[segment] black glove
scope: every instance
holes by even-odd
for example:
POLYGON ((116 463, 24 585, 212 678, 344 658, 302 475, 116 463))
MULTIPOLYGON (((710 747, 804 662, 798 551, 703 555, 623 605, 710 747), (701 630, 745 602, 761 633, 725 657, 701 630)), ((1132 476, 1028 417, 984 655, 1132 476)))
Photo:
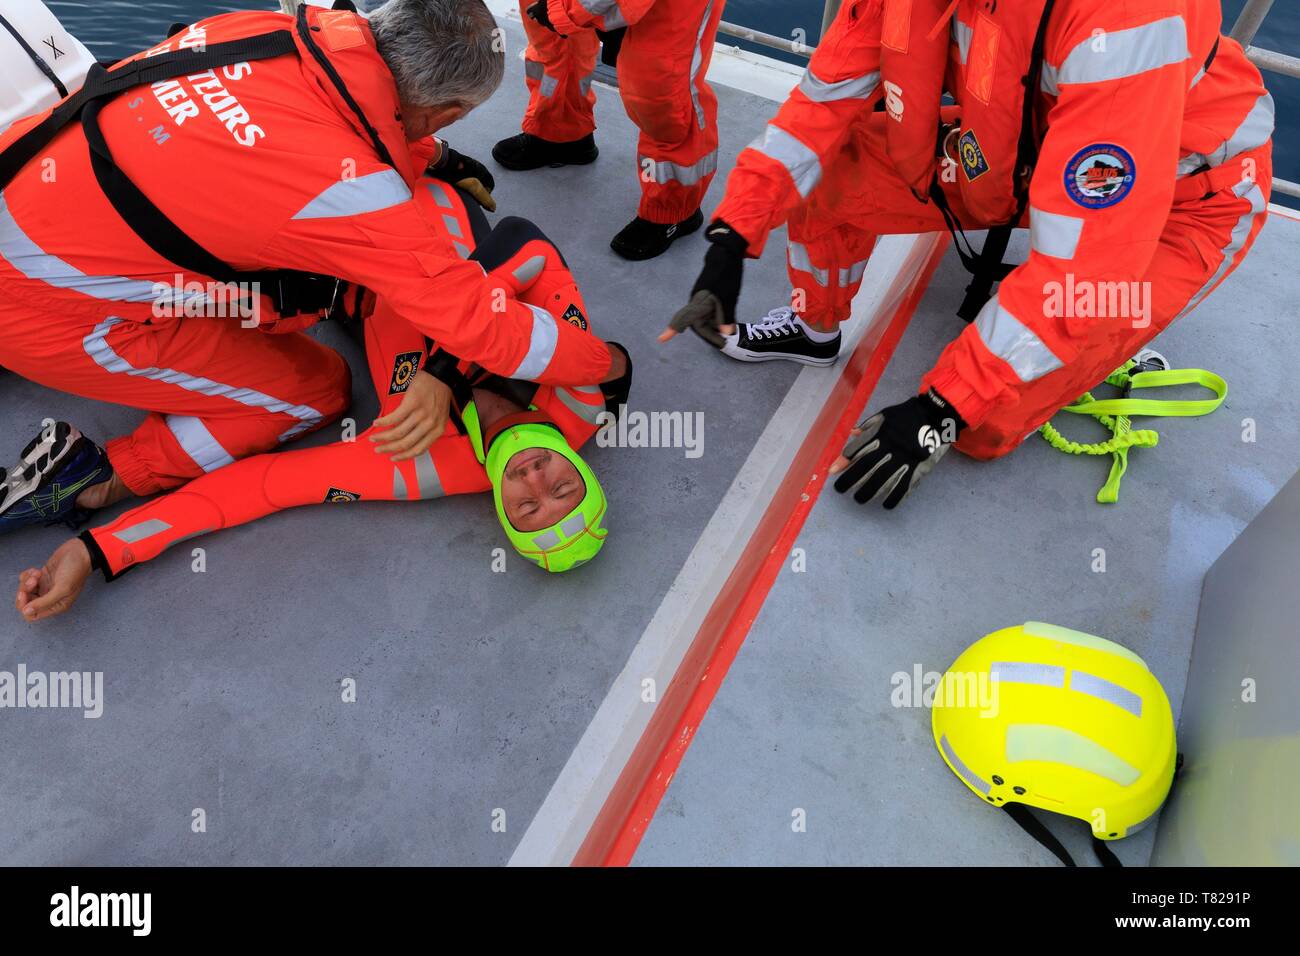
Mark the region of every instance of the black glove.
POLYGON ((567 37, 567 34, 560 34, 553 25, 550 20, 546 0, 539 0, 526 8, 526 15, 541 26, 562 37, 567 37))
POLYGON ((604 64, 611 67, 615 67, 627 29, 626 26, 609 31, 595 30, 602 44, 601 59, 604 64))
POLYGON ((679 333, 689 328, 716 348, 724 346, 724 339, 718 330, 719 326, 734 324, 736 307, 741 285, 747 241, 722 220, 717 220, 706 230, 706 238, 711 244, 705 258, 704 266, 693 288, 691 300, 671 318, 670 328, 679 333))
POLYGON ((495 186, 494 177, 484 164, 453 149, 443 141, 439 159, 427 168, 428 174, 442 181, 454 184, 467 192, 485 209, 490 212, 496 212, 497 205, 491 194, 495 186))
POLYGON ((889 407, 869 417, 857 426, 861 432, 846 444, 842 454, 851 461, 836 479, 834 487, 839 494, 854 489, 854 501, 864 503, 884 495, 884 509, 893 510, 943 456, 965 426, 964 422, 947 401, 931 388, 926 394, 916 396, 901 404, 889 407))

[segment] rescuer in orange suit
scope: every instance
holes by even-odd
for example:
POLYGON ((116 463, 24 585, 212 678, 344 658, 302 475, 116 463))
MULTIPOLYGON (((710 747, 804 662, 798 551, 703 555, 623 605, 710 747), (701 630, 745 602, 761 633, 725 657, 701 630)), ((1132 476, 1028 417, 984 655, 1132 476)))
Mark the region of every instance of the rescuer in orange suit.
MULTIPOLYGON (((395 313, 451 353, 498 375, 546 384, 591 385, 622 375, 625 356, 544 309, 501 294, 501 282, 470 259, 468 245, 438 230, 447 211, 413 200, 423 173, 465 184, 490 206, 491 177, 483 166, 430 136, 492 95, 505 71, 494 20, 481 0, 391 0, 368 21, 354 12, 302 6, 296 18, 273 12, 237 12, 202 20, 109 71, 93 70, 82 90, 48 112, 16 122, 0 140, 0 366, 59 390, 149 411, 138 429, 99 446, 47 427, 0 476, 0 532, 39 522, 84 521, 89 511, 132 495, 153 495, 337 418, 349 403, 350 376, 342 358, 300 331, 336 304, 337 279, 378 295, 395 313), (237 301, 212 308, 230 287, 237 301)), ((419 453, 436 439, 448 417, 447 386, 421 380, 420 401, 397 412, 390 429, 419 453)))
MULTIPOLYGON (((661 341, 690 327, 726 354, 743 361, 782 359, 830 365, 839 351, 839 323, 846 319, 877 235, 943 230, 947 216, 967 230, 1014 224, 1030 228, 1030 257, 1003 277, 993 297, 966 303, 971 324, 944 350, 914 396, 862 421, 834 468, 837 490, 894 508, 951 445, 979 459, 1006 455, 1059 409, 1102 381, 1170 323, 1194 309, 1243 260, 1265 221, 1271 182, 1272 99, 1238 43, 1222 35, 1218 0, 1036 0, 999 4, 973 0, 854 0, 845 3, 795 89, 758 139, 741 154, 706 236, 712 242, 689 304, 674 317, 661 341), (735 322, 744 257, 759 257, 771 230, 788 221, 787 259, 794 293, 792 304, 755 323, 735 322), (1145 308, 1110 316, 1081 300, 1062 307, 1060 289, 1113 288, 1115 283, 1150 291, 1145 308), (945 89, 957 105, 940 107, 945 89)), ((1003 275, 998 256, 971 257, 970 267, 989 284, 1003 275)))
POLYGON ((593 77, 598 51, 609 65, 617 63, 619 86, 626 113, 640 131, 636 160, 641 196, 635 218, 611 240, 611 249, 628 260, 646 260, 664 253, 674 240, 702 226, 701 204, 718 164, 717 101, 706 77, 725 0, 520 0, 529 44, 525 56, 526 83, 531 94, 520 133, 495 144, 492 157, 511 170, 589 163, 596 159, 593 77))

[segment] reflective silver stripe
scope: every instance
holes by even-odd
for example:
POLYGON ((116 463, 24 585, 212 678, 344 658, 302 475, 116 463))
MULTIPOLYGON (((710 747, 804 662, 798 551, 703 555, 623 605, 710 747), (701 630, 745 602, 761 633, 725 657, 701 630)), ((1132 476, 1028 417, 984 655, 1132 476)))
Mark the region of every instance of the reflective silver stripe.
POLYGON ((113 537, 126 544, 131 544, 152 536, 172 529, 172 525, 160 519, 155 519, 146 520, 130 526, 119 531, 113 532, 113 537))
POLYGON ((1183 63, 1189 56, 1185 24, 1181 16, 1174 15, 1136 27, 1104 33, 1082 41, 1073 48, 1058 68, 1049 68, 1045 62, 1040 87, 1050 95, 1059 95, 1059 85, 1095 83, 1131 77, 1172 64, 1183 63))
POLYGON ((1227 140, 1209 154, 1192 153, 1180 159, 1177 169, 1178 176, 1189 175, 1204 166, 1215 167, 1240 154, 1264 145, 1272 136, 1274 129, 1274 103, 1270 93, 1265 92, 1258 99, 1240 125, 1227 140))
POLYGON ((788 132, 770 123, 761 135, 748 146, 782 164, 790 175, 801 197, 806 197, 821 179, 822 169, 816 153, 788 132))
POLYGON ((703 61, 703 37, 711 17, 714 0, 709 0, 705 7, 697 34, 697 38, 693 54, 689 77, 689 85, 690 95, 699 129, 704 130, 706 126, 706 120, 699 96, 696 80, 703 61))
POLYGON ((582 6, 590 15, 603 17, 604 23, 604 30, 609 31, 628 25, 616 0, 579 0, 582 6))
POLYGON ((560 536, 553 528, 543 533, 534 537, 533 542, 534 546, 540 550, 549 550, 558 546, 561 542, 560 536))
POLYGON ((190 416, 168 415, 164 417, 168 428, 191 460, 205 472, 210 472, 234 462, 234 458, 220 444, 200 418, 190 416))
POLYGON ((1194 77, 1188 87, 1189 91, 1195 87, 1203 79, 1207 72, 1206 68, 1203 66, 1194 77))
POLYGON ((579 88, 581 93, 585 96, 590 90, 595 75, 594 71, 584 76, 579 79, 579 88))
POLYGON ((396 500, 405 499, 409 497, 407 485, 400 466, 394 466, 393 497, 396 500))
POLYGON ((576 512, 564 520, 560 527, 561 531, 566 538, 571 538, 581 533, 586 527, 586 517, 580 512, 576 512))
POLYGON ((644 172, 653 169, 653 180, 661 185, 671 181, 686 186, 695 186, 705 177, 716 171, 718 155, 716 149, 691 166, 684 166, 668 161, 656 161, 644 155, 638 155, 638 166, 644 172))
POLYGON ((1041 340, 1037 335, 1012 314, 1000 306, 999 298, 995 296, 981 310, 975 321, 975 326, 986 347, 995 355, 1008 363, 1021 381, 1028 382, 1062 367, 1063 363, 1041 340))
POLYGON ((985 781, 968 768, 955 752, 945 735, 941 735, 940 746, 949 763, 964 780, 982 794, 987 796, 991 789, 991 783, 985 781))
POLYGON ((844 267, 839 270, 839 287, 846 288, 860 281, 864 274, 869 260, 864 260, 854 263, 848 267, 844 267))
POLYGON ((445 495, 445 491, 430 451, 426 451, 415 459, 415 465, 417 488, 415 497, 425 500, 441 497, 445 495))
POLYGON ((458 238, 463 238, 463 232, 457 218, 451 214, 443 214, 444 225, 451 236, 458 238))
POLYGON ((574 397, 573 393, 578 393, 594 395, 601 395, 601 389, 597 386, 579 386, 575 387, 559 387, 555 389, 555 394, 565 406, 579 418, 592 425, 601 425, 600 417, 605 410, 604 404, 591 404, 580 401, 574 397))
POLYGON ((1071 673, 1071 689, 1078 692, 1104 700, 1123 708, 1138 717, 1142 717, 1142 699, 1138 694, 1107 680, 1088 673, 1076 670, 1071 673))
POLYGON ((1012 724, 1006 727, 1005 752, 1007 762, 1040 761, 1072 767, 1102 776, 1122 786, 1129 786, 1141 776, 1140 771, 1117 754, 1096 741, 1065 727, 1042 724, 1012 724))
POLYGON ((344 217, 367 214, 396 206, 408 201, 413 197, 403 178, 394 169, 386 169, 359 177, 341 180, 332 185, 310 202, 293 217, 294 221, 344 217))
POLYGON ((879 86, 880 75, 878 71, 833 82, 827 82, 818 78, 809 66, 805 71, 798 87, 808 99, 817 102, 830 102, 851 99, 867 100, 879 86))
POLYGON ((825 287, 829 286, 829 268, 816 268, 811 261, 806 246, 792 240, 787 240, 787 254, 790 267, 799 271, 812 274, 818 285, 825 287))
MULTIPOLYGON (((525 73, 527 77, 539 82, 539 92, 542 97, 551 99, 558 87, 558 78, 545 72, 543 64, 537 61, 525 60, 525 73)), ((591 81, 591 73, 579 81, 584 93, 589 89, 591 81)))
POLYGON ((467 260, 471 255, 471 251, 468 246, 463 243, 454 241, 453 244, 455 250, 460 257, 467 260))
POLYGON ((426 188, 433 197, 437 205, 443 208, 454 208, 454 205, 445 187, 439 184, 430 182, 426 184, 426 188))
POLYGON ((1046 211, 1030 206, 1030 234, 1031 248, 1042 254, 1065 260, 1073 259, 1079 242, 1084 220, 1080 217, 1069 216, 1046 211))
POLYGON ((1064 688, 1065 667, 1025 662, 993 662, 990 667, 991 677, 998 682, 1028 684, 1064 688))
MULTIPOLYGON (((955 15, 952 20, 952 37, 958 48, 960 61, 963 65, 967 64, 974 30, 955 15)), ((1044 63, 1044 70, 1048 65, 1044 63)))
POLYGON ((533 315, 533 322, 528 352, 515 370, 507 377, 516 379, 533 380, 543 374, 554 356, 559 334, 554 317, 548 311, 533 305, 527 304, 533 315))
POLYGON ((1233 266, 1237 255, 1244 246, 1250 234, 1255 218, 1266 213, 1267 203, 1263 193, 1257 184, 1249 180, 1243 180, 1233 187, 1234 194, 1250 201, 1250 209, 1241 216, 1232 231, 1229 241, 1223 249, 1223 259, 1213 275, 1189 302, 1187 306, 1179 313, 1179 319, 1196 308, 1222 278, 1233 266))
POLYGON ((512 271, 513 277, 524 286, 533 282, 545 267, 546 259, 541 255, 536 255, 528 259, 512 271))
POLYGON ((283 414, 299 419, 299 423, 280 436, 278 440, 283 441, 320 423, 324 416, 318 411, 306 405, 294 405, 249 388, 236 387, 171 369, 151 367, 142 369, 133 366, 114 351, 105 339, 111 328, 124 320, 118 317, 109 317, 97 324, 92 332, 83 338, 83 349, 99 366, 109 372, 140 376, 213 397, 222 397, 246 406, 262 408, 272 413, 283 414))
POLYGON ((190 295, 168 283, 162 283, 111 275, 88 275, 55 256, 48 254, 26 235, 9 210, 5 196, 0 192, 0 255, 25 277, 62 289, 68 289, 100 300, 180 306, 190 302, 191 307, 206 304, 206 294, 190 295))

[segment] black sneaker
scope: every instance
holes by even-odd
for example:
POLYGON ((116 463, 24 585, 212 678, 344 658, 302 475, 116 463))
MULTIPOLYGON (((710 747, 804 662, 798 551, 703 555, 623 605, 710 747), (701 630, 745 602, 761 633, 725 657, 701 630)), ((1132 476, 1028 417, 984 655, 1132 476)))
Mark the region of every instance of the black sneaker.
POLYGON ((819 341, 811 336, 822 338, 822 334, 813 330, 787 306, 770 311, 765 319, 755 323, 737 323, 737 332, 725 337, 722 353, 740 361, 751 362, 787 360, 809 365, 830 366, 837 360, 842 337, 838 331, 832 337, 819 341))
POLYGON ((637 216, 612 239, 610 246, 619 255, 625 259, 636 261, 651 259, 664 253, 676 239, 698 230, 703 223, 702 212, 698 209, 686 219, 676 224, 664 224, 654 223, 637 216))
POLYGON ((546 167, 556 168, 561 166, 589 164, 597 158, 599 152, 594 140, 594 134, 589 134, 580 140, 565 142, 551 142, 526 132, 499 141, 492 149, 492 156, 499 164, 510 170, 523 171, 546 167))

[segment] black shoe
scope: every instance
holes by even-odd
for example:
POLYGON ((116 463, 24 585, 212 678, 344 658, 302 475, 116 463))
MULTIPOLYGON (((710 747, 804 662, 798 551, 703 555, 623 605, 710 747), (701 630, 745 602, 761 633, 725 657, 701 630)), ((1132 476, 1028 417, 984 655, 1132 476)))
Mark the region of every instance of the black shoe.
POLYGON ((830 366, 836 362, 842 338, 838 332, 830 339, 818 342, 809 336, 809 327, 787 306, 772 311, 758 323, 737 323, 737 331, 726 338, 721 352, 739 361, 752 362, 787 360, 809 365, 830 366))
POLYGON ((567 142, 551 142, 526 132, 499 141, 492 149, 492 156, 499 164, 508 169, 522 171, 546 167, 556 168, 561 166, 589 164, 597 158, 599 152, 594 140, 594 135, 590 134, 579 140, 567 142))
POLYGON ((667 250, 674 240, 698 230, 703 223, 702 213, 698 208, 690 217, 676 224, 665 224, 653 223, 638 216, 614 237, 609 246, 624 259, 636 261, 646 260, 659 256, 667 250))

